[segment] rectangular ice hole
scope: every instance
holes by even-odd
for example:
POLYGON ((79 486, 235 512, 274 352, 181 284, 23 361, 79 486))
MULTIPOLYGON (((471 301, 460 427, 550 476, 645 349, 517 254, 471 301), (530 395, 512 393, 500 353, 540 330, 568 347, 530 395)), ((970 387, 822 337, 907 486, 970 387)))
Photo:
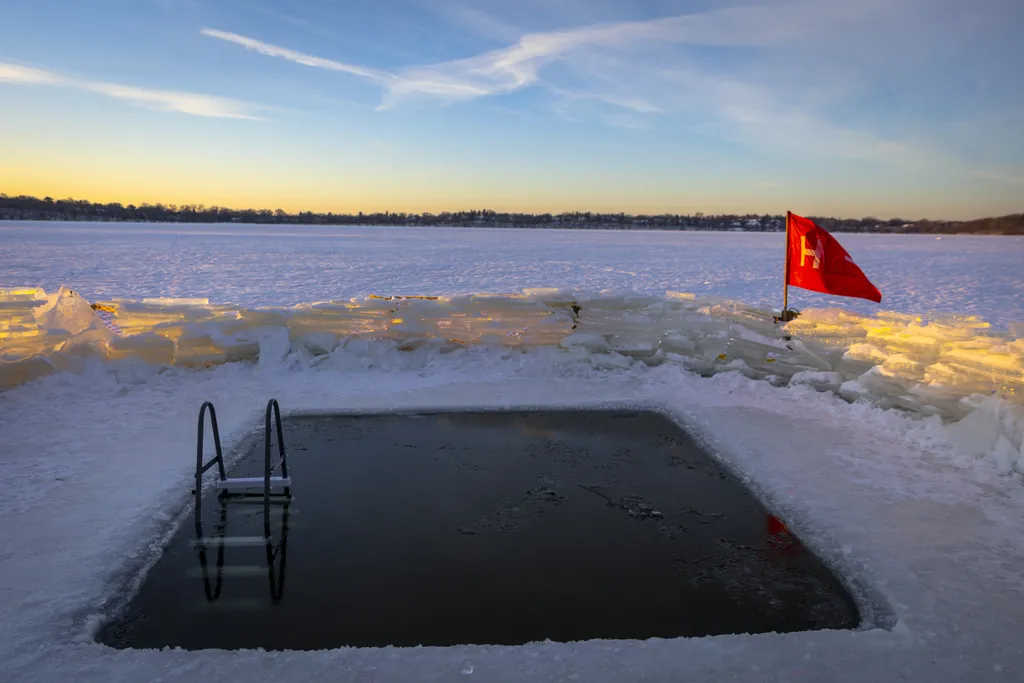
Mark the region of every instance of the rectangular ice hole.
MULTIPOLYGON (((197 544, 191 520, 180 527, 124 612, 101 629, 98 640, 118 648, 154 648, 308 650, 352 646, 491 644, 515 645, 539 640, 638 639, 856 628, 861 621, 854 601, 839 580, 733 476, 678 425, 654 411, 544 411, 302 416, 284 420, 294 501, 272 507, 270 544, 224 541, 197 544)), ((262 537, 262 506, 220 501, 214 493, 202 501, 205 539, 262 537)), ((228 476, 259 476, 262 466, 263 442, 253 442, 228 476)))

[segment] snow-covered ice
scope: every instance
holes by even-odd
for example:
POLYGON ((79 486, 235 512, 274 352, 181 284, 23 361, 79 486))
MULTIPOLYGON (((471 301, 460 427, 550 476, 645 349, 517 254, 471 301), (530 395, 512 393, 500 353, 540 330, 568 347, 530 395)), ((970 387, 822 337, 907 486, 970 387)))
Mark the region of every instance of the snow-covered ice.
MULTIPOLYGON (((736 233, 377 227, 96 223, 25 223, 0 221, 1 287, 33 286, 55 291, 62 285, 76 286, 87 299, 167 297, 207 298, 216 303, 255 306, 278 306, 370 295, 516 292, 529 287, 553 287, 594 291, 609 289, 660 294, 670 290, 726 297, 765 309, 782 305, 783 234, 777 233, 736 233)), ((892 234, 838 234, 838 238, 884 295, 884 309, 916 315, 953 314, 978 316, 997 326, 1024 321, 1023 237, 898 235, 892 234)), ((865 314, 879 309, 873 303, 792 290, 791 304, 799 309, 835 306, 865 314)))
MULTIPOLYGON (((843 242, 887 294, 886 277, 908 279, 897 312, 865 315, 865 309, 811 309, 780 331, 762 302, 713 298, 704 291, 665 283, 669 257, 640 260, 666 251, 663 240, 631 252, 589 257, 566 253, 583 264, 555 277, 519 237, 491 231, 487 246, 456 248, 448 257, 449 281, 411 249, 378 264, 364 260, 365 278, 350 260, 350 282, 292 298, 316 273, 295 271, 302 254, 284 242, 289 281, 269 286, 281 274, 259 257, 230 276, 206 270, 185 230, 130 226, 182 244, 180 280, 168 288, 168 271, 143 259, 69 273, 53 259, 47 277, 30 277, 20 254, 0 305, 0 352, 4 357, 0 418, 6 487, 0 506, 6 524, 0 553, 0 660, 6 681, 311 681, 315 680, 656 681, 1009 681, 1024 678, 1024 535, 1022 372, 1020 277, 1001 273, 1008 290, 979 292, 968 310, 938 307, 932 279, 963 255, 938 258, 937 274, 921 275, 917 264, 879 278, 856 245, 843 242), (203 400, 215 401, 225 443, 234 443, 256 425, 271 395, 288 411, 464 407, 623 406, 659 408, 692 430, 840 574, 867 591, 860 599, 878 608, 865 629, 664 640, 543 643, 514 647, 340 649, 327 652, 118 651, 94 643, 90 635, 116 598, 139 574, 185 511, 193 468, 196 411, 203 400), (495 284, 470 288, 481 249, 498 254, 505 247, 511 263, 497 267, 495 284), (437 299, 371 299, 369 294, 445 294, 437 299), (89 302, 102 304, 120 332, 98 319, 89 302), (637 274, 575 278, 607 268, 637 274), (1001 307, 998 328, 986 325, 995 302, 1001 307), (58 287, 85 287, 81 295, 58 287)), ((1014 250, 970 238, 967 263, 1014 250)), ((239 252, 226 247, 207 262, 221 266, 239 252)), ((612 253, 636 234, 609 236, 612 253)), ((692 264, 679 256, 680 278, 693 278, 692 264)), ((127 227, 82 227, 123 236, 127 227)), ((983 289, 965 274, 955 287, 983 289)), ((356 239, 340 230, 328 239, 339 242, 356 239)))

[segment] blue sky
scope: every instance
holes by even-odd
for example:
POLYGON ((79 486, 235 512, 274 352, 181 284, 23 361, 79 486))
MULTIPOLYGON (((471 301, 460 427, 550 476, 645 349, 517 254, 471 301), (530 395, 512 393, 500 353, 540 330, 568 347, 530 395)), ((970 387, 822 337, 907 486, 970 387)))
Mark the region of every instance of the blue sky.
POLYGON ((335 210, 437 210, 484 207, 532 211, 593 210, 640 212, 796 212, 850 216, 971 217, 1024 211, 1024 4, 1018 0, 775 0, 757 3, 668 0, 315 0, 307 2, 272 0, 3 0, 0 44, 0 191, 132 202, 149 201, 335 210))

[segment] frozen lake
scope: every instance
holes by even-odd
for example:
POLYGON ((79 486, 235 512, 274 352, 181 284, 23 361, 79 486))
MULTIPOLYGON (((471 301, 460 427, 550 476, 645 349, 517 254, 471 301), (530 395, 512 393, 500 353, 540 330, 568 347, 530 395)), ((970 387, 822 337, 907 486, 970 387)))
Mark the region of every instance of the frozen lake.
MULTIPOLYGON (((51 292, 66 283, 91 300, 119 297, 207 297, 216 304, 283 305, 367 295, 515 292, 527 287, 565 287, 593 290, 612 289, 660 293, 671 290, 717 295, 767 307, 781 306, 783 243, 782 234, 373 227, 0 222, 0 287, 40 286, 51 292)), ((907 313, 960 313, 979 316, 998 325, 1024 320, 1024 237, 839 234, 840 241, 884 295, 882 308, 907 313)), ((879 310, 874 303, 792 290, 791 305, 797 308, 839 306, 865 313, 879 310)))
MULTIPOLYGON (((887 320, 847 321, 826 313, 806 314, 793 323, 792 346, 725 305, 707 313, 685 298, 657 296, 629 308, 616 296, 592 297, 580 313, 585 332, 569 347, 529 346, 427 344, 398 347, 394 339, 347 338, 344 324, 383 302, 237 317, 202 307, 123 304, 116 320, 140 334, 105 338, 107 348, 127 354, 133 339, 172 353, 162 361, 126 355, 100 363, 83 352, 101 329, 86 301, 66 293, 49 300, 8 300, 9 349, 21 344, 50 355, 3 362, 26 375, 0 393, 5 472, 13 483, 0 500, 6 535, 0 570, 0 653, 7 681, 192 682, 198 679, 303 682, 329 671, 337 680, 397 682, 422 679, 482 682, 761 681, 1009 681, 1024 669, 1020 632, 1024 558, 1024 417, 1020 404, 1024 345, 1018 331, 1000 336, 967 324, 934 326, 887 320), (184 519, 194 479, 196 412, 204 400, 216 402, 221 437, 231 450, 261 425, 260 408, 273 396, 289 415, 358 412, 488 410, 656 410, 690 432, 851 589, 864 618, 863 629, 569 643, 307 651, 115 649, 93 641, 99 626, 184 519), (625 330, 675 352, 653 365, 614 351, 610 344, 625 330), (317 355, 302 340, 318 317, 331 342, 317 355), (80 310, 89 322, 80 346, 67 347, 80 310), (819 325, 835 345, 811 359, 819 325), (942 420, 945 408, 971 412, 957 421, 942 420), (707 377, 692 370, 702 358, 716 373, 707 377), (254 344, 237 320, 259 328, 254 344), (30 369, 42 366, 54 371, 34 379, 30 369), (159 323, 166 336, 145 333, 159 323)), ((712 294, 778 307, 784 237, 779 234, 145 225, 0 223, 0 286, 73 286, 87 298, 202 297, 247 307, 377 294, 499 292, 539 286, 712 294)), ((884 293, 886 308, 916 313, 973 312, 1000 324, 1024 320, 1023 238, 839 235, 844 245, 884 293)), ((384 328, 406 335, 417 320, 444 337, 452 329, 435 324, 472 308, 471 302, 409 302, 384 328)), ((308 505, 318 480, 332 481, 329 471, 305 465, 296 447, 293 472, 298 505, 308 505)), ((801 309, 831 304, 872 312, 872 303, 794 292, 792 304, 801 309)), ((494 483, 512 487, 490 510, 515 509, 536 485, 501 477, 494 483)), ((301 540, 318 518, 307 508, 293 523, 292 557, 318 550, 301 540)), ((701 517, 706 507, 681 490, 659 513, 701 517)), ((380 497, 371 497, 352 520, 370 530, 381 529, 380 497)), ((418 493, 450 504, 458 497, 426 484, 418 493)), ((695 518, 684 533, 725 538, 695 518)), ((547 310, 539 304, 509 310, 516 328, 528 313, 547 310)), ((447 526, 452 546, 479 537, 447 526)), ((638 560, 636 551, 619 543, 617 561, 638 560)), ((406 449, 405 430, 388 429, 398 447, 406 449)), ((616 574, 615 564, 601 557, 590 564, 616 574)), ((599 595, 587 608, 613 609, 599 595)), ((753 540, 725 548, 746 553, 753 540)), ((287 442, 301 445, 290 421, 287 442)), ((459 476, 484 476, 471 466, 459 476)), ((545 430, 521 438, 548 438, 545 430)))

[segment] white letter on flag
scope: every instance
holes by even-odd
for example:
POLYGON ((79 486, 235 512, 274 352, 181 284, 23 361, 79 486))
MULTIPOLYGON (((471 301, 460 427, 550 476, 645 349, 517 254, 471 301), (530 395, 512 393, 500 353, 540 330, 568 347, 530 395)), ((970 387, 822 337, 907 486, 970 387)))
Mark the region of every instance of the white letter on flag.
POLYGON ((823 249, 820 239, 813 250, 808 248, 806 236, 801 236, 801 267, 805 266, 806 258, 809 256, 813 258, 813 269, 820 269, 823 258, 823 249))

